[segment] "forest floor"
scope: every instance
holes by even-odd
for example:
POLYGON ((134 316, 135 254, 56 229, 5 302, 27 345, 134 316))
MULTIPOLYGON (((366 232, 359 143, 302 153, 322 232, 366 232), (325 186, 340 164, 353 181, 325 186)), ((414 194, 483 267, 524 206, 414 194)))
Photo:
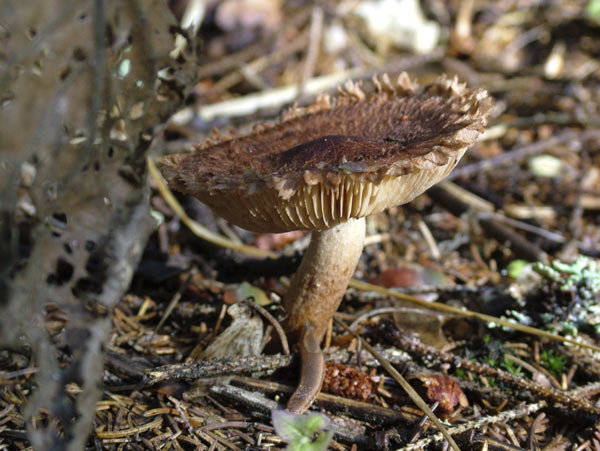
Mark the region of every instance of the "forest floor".
MULTIPOLYGON (((197 84, 189 105, 175 116, 164 133, 160 153, 182 152, 210 137, 212 127, 245 133, 254 122, 273 119, 295 100, 303 105, 321 91, 332 91, 346 79, 370 79, 374 74, 407 72, 424 83, 445 72, 489 92, 496 104, 485 133, 446 181, 410 203, 368 218, 366 246, 353 278, 379 287, 356 283, 348 289, 336 318, 350 325, 412 384, 453 434, 461 449, 600 450, 600 47, 600 7, 597 1, 561 2, 421 1, 427 19, 411 17, 421 30, 403 43, 381 25, 375 33, 369 24, 393 13, 358 8, 376 2, 346 1, 336 3, 260 1, 253 9, 211 5, 200 32, 202 51, 197 84), (411 301, 412 297, 447 306, 428 309, 411 301), (507 327, 507 321, 538 329, 540 333, 507 327)), ((193 234, 152 182, 151 206, 158 225, 145 250, 128 294, 114 310, 112 337, 106 348, 103 399, 99 402, 90 446, 99 449, 281 449, 287 445, 272 425, 271 409, 283 406, 297 380, 299 360, 295 354, 271 353, 265 343, 277 333, 272 323, 283 317, 281 299, 310 237, 303 232, 280 235, 254 234, 225 223, 193 197, 177 197, 191 219, 235 243, 246 243, 275 258, 250 256, 203 241, 193 234), (225 347, 230 357, 218 360, 225 347)), ((372 353, 335 322, 326 341, 327 383, 311 410, 326 414, 334 434, 329 449, 440 449, 448 446, 372 353)), ((0 381, 3 399, 12 403, 0 409, 0 429, 10 425, 13 449, 27 448, 22 410, 36 370, 14 358, 0 381)), ((49 335, 57 334, 66 321, 61 312, 47 312, 49 335)))

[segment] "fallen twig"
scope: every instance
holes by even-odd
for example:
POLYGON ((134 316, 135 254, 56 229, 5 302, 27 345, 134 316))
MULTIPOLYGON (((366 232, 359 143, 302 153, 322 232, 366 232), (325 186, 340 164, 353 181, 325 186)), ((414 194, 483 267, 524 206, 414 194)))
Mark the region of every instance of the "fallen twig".
MULTIPOLYGON (((480 429, 491 424, 502 423, 531 414, 547 406, 545 401, 526 405, 513 410, 503 412, 494 416, 488 416, 469 421, 466 423, 449 428, 449 432, 453 435, 457 435, 475 429, 480 429)), ((398 449, 398 451, 407 451, 420 450, 431 443, 438 442, 444 439, 440 432, 398 449)))
POLYGON ((552 147, 565 144, 565 143, 575 141, 581 142, 590 139, 596 139, 600 138, 600 130, 596 129, 581 132, 577 132, 569 130, 547 139, 523 146, 517 148, 495 157, 485 159, 478 162, 463 166, 454 170, 445 180, 450 181, 462 177, 468 177, 472 175, 487 171, 497 166, 511 161, 518 160, 524 156, 537 154, 543 152, 552 147))
POLYGON ((426 360, 435 359, 437 364, 449 364, 456 368, 491 377, 517 388, 522 392, 530 392, 554 404, 560 404, 569 409, 595 415, 600 415, 600 408, 583 399, 577 398, 559 390, 546 388, 534 382, 526 380, 494 367, 444 352, 434 347, 423 344, 414 334, 402 333, 392 323, 384 322, 384 328, 387 336, 394 344, 410 353, 415 354, 426 360))
POLYGON ((187 380, 192 381, 201 378, 214 377, 235 374, 262 372, 269 374, 279 368, 287 366, 291 363, 293 356, 277 354, 269 356, 264 355, 243 357, 236 359, 218 359, 195 362, 191 364, 178 364, 162 366, 146 371, 144 377, 142 384, 145 386, 150 386, 164 381, 181 380, 187 380))

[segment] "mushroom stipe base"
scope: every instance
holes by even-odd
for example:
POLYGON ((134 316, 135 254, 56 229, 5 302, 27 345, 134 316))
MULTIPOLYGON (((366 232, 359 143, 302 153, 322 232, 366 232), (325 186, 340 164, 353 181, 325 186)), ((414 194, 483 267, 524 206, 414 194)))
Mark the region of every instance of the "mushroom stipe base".
POLYGON ((315 329, 311 326, 307 326, 304 331, 300 344, 301 368, 301 372, 298 385, 288 402, 286 409, 293 413, 300 414, 306 411, 312 404, 321 390, 323 384, 325 372, 325 363, 323 353, 320 347, 320 343, 315 335, 315 329))
POLYGON ((320 390, 324 374, 324 361, 320 345, 328 324, 338 308, 359 260, 363 247, 366 227, 364 218, 351 219, 325 231, 313 232, 309 246, 284 298, 284 306, 288 315, 286 321, 286 329, 294 341, 299 338, 301 361, 301 375, 299 385, 289 401, 288 410, 295 413, 302 413, 310 406, 320 390))

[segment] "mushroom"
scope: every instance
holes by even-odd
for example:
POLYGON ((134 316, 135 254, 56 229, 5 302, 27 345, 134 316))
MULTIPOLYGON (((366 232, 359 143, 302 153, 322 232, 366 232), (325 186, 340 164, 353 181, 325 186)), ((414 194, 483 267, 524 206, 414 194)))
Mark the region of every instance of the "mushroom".
POLYGON ((193 195, 206 204, 218 215, 239 226, 255 232, 282 232, 301 229, 313 231, 310 244, 284 298, 286 331, 292 340, 299 341, 302 360, 300 384, 288 403, 288 409, 297 413, 307 409, 320 389, 323 377, 323 360, 320 344, 330 320, 337 309, 361 255, 365 233, 365 217, 408 202, 448 175, 466 151, 483 131, 492 103, 486 92, 469 90, 455 78, 442 77, 427 85, 419 86, 403 72, 394 83, 385 75, 373 79, 373 88, 368 95, 355 83, 348 81, 335 97, 320 96, 314 104, 303 108, 293 107, 275 124, 256 125, 251 134, 242 137, 216 136, 216 142, 208 141, 193 153, 167 156, 159 163, 163 174, 172 188, 193 195))

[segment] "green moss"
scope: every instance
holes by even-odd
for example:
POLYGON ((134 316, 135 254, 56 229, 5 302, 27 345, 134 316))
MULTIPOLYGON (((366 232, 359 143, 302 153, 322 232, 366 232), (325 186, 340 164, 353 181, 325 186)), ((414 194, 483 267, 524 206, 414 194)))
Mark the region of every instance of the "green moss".
POLYGON ((564 368, 566 363, 564 356, 558 354, 553 350, 544 350, 541 354, 541 362, 542 366, 551 372, 555 377, 559 377, 564 372, 564 368))

